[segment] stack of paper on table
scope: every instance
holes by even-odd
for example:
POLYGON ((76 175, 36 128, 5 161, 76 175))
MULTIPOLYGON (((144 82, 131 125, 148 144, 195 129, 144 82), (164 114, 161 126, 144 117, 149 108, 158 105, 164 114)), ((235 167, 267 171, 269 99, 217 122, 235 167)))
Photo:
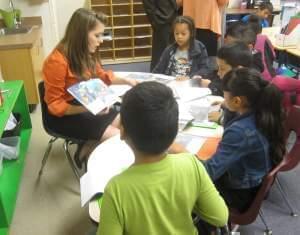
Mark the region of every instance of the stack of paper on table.
POLYGON ((194 76, 193 78, 181 81, 177 80, 171 81, 173 82, 168 83, 168 86, 175 87, 201 87, 201 81, 202 77, 200 76, 194 76))
POLYGON ((171 86, 172 90, 173 88, 174 96, 183 102, 186 102, 201 98, 211 94, 211 90, 208 88, 193 87, 189 87, 171 86))
POLYGON ((209 95, 198 99, 187 102, 184 102, 179 99, 177 100, 179 107, 179 131, 182 131, 189 123, 193 121, 194 125, 194 126, 210 128, 216 129, 218 125, 213 122, 209 122, 208 119, 208 113, 214 111, 218 111, 220 108, 220 104, 218 105, 210 105, 216 102, 222 102, 224 98, 217 96, 213 96, 209 95))
POLYGON ((179 102, 178 101, 179 115, 178 121, 179 123, 179 131, 185 130, 184 129, 194 118, 191 114, 189 110, 189 107, 184 104, 185 103, 179 102))
POLYGON ((194 136, 187 134, 180 132, 182 133, 178 133, 178 134, 176 137, 175 141, 185 147, 186 149, 187 150, 192 153, 195 154, 199 151, 200 147, 202 146, 206 139, 205 137, 194 136))
POLYGON ((223 127, 221 126, 216 127, 218 128, 210 128, 198 126, 189 125, 188 127, 184 129, 183 133, 188 134, 194 136, 205 137, 209 138, 207 137, 221 138, 223 133, 223 127))
POLYGON ((175 78, 175 77, 162 74, 145 73, 139 72, 130 72, 132 73, 127 73, 125 77, 128 78, 134 79, 140 82, 153 81, 160 82, 166 84, 176 79, 175 78))
POLYGON ((120 97, 124 95, 127 91, 131 89, 132 87, 128 85, 111 85, 110 88, 116 95, 120 97))
POLYGON ((125 142, 120 140, 120 136, 118 135, 107 140, 97 147, 93 152, 90 157, 88 162, 87 173, 82 176, 80 180, 81 196, 81 205, 83 206, 95 195, 99 193, 103 193, 105 187, 110 179, 114 176, 120 173, 125 169, 129 167, 134 161, 134 155, 132 151, 125 142))

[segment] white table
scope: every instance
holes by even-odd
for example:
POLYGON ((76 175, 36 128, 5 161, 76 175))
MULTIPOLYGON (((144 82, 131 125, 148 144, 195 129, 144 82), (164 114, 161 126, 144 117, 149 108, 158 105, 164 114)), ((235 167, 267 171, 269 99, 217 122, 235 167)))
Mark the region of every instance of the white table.
MULTIPOLYGON (((134 155, 130 148, 122 141, 121 141, 119 136, 115 136, 99 145, 90 155, 87 166, 87 173, 81 179, 81 186, 86 186, 81 188, 82 205, 90 199, 96 193, 92 188, 97 188, 97 192, 102 193, 108 180, 130 166, 134 161, 134 155)), ((220 127, 213 129, 194 127, 189 127, 180 134, 187 135, 195 137, 193 138, 186 147, 190 151, 196 154, 203 142, 209 137, 221 137, 224 128, 220 127)), ((97 200, 89 202, 89 212, 91 219, 97 222, 99 221, 100 212, 97 200)), ((143 75, 147 76, 147 73, 139 74, 141 73, 125 72, 116 72, 115 74, 121 77, 125 77, 130 74, 136 76, 143 75)), ((191 85, 189 80, 185 82, 179 82, 180 86, 187 86, 191 85)), ((174 78, 163 75, 162 76, 170 80, 174 80, 174 78)), ((207 97, 205 102, 211 102, 207 97)), ((176 85, 176 81, 171 82, 176 85)), ((141 79, 141 81, 145 81, 145 79, 141 79)))

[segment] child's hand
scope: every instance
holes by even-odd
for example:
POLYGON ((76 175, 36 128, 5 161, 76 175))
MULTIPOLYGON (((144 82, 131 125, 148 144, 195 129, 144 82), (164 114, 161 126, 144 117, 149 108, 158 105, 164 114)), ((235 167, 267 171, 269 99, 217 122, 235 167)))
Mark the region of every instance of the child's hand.
POLYGON ((211 106, 222 105, 224 103, 221 101, 215 101, 211 103, 211 106))
POLYGON ((176 76, 176 81, 184 81, 189 79, 189 77, 185 76, 178 76, 177 78, 176 76))
POLYGON ((212 82, 208 79, 201 79, 201 87, 208 87, 208 85, 212 82))
POLYGON ((216 111, 212 112, 211 111, 208 115, 208 120, 214 122, 218 123, 219 120, 222 114, 220 113, 222 112, 216 111))

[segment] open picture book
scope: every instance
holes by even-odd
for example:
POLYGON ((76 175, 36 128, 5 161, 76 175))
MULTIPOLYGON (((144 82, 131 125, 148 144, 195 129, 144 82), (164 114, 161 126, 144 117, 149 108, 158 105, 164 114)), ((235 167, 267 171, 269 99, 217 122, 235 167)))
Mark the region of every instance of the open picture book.
POLYGON ((120 101, 118 95, 101 80, 99 79, 91 79, 89 80, 80 82, 68 88, 67 91, 78 101, 88 110, 95 115, 96 115, 103 110, 108 107, 112 105, 116 102, 120 101))

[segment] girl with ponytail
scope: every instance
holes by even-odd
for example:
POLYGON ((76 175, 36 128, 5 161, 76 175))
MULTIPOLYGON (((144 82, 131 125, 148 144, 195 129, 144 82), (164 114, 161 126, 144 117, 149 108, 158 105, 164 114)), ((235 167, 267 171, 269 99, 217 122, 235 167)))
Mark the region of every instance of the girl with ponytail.
POLYGON ((248 208, 255 196, 264 177, 274 166, 280 162, 285 150, 285 146, 283 134, 283 114, 281 106, 281 93, 274 85, 262 79, 260 75, 257 71, 247 68, 234 69, 226 74, 222 81, 224 93, 225 104, 230 111, 237 112, 238 116, 226 124, 224 128, 224 134, 216 152, 213 157, 204 163, 207 170, 229 207, 237 209, 242 212, 248 208))

